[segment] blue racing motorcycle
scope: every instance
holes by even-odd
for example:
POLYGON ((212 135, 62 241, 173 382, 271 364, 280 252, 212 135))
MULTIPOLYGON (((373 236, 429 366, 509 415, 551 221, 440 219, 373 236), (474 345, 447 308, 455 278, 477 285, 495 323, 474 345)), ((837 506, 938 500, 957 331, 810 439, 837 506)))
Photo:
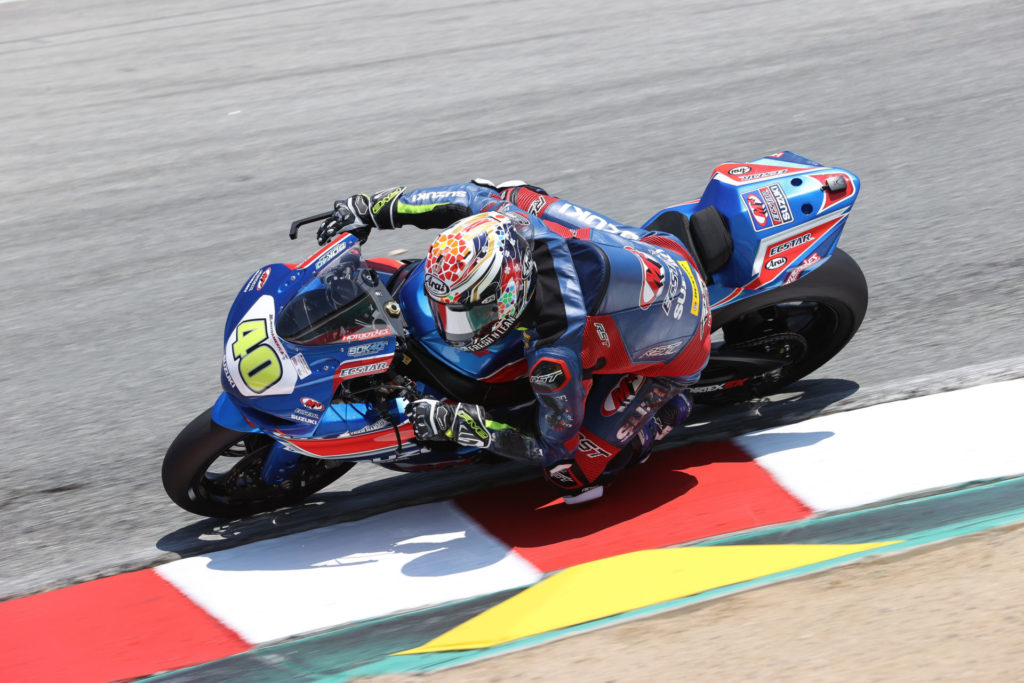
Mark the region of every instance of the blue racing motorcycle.
MULTIPOLYGON (((255 271, 240 290, 226 320, 221 378, 224 391, 213 406, 187 425, 168 448, 161 471, 165 490, 177 505, 200 516, 235 517, 294 504, 338 479, 359 461, 402 471, 418 471, 495 460, 488 452, 449 444, 419 444, 403 411, 409 401, 427 395, 483 405, 506 422, 530 428, 533 406, 521 336, 515 331, 481 353, 464 352, 447 345, 436 332, 425 294, 422 260, 363 259, 358 236, 343 232, 300 264, 271 264, 255 271)), ((860 180, 847 170, 826 167, 788 151, 749 162, 718 165, 700 199, 661 210, 636 231, 609 225, 600 216, 582 217, 593 228, 636 238, 649 231, 674 235, 696 259, 712 303, 712 348, 710 361, 691 392, 697 402, 734 403, 773 393, 822 366, 854 336, 867 310, 867 281, 853 258, 835 247, 860 188, 860 180)), ((331 219, 327 212, 295 221, 289 235, 295 239, 301 226, 331 219)))

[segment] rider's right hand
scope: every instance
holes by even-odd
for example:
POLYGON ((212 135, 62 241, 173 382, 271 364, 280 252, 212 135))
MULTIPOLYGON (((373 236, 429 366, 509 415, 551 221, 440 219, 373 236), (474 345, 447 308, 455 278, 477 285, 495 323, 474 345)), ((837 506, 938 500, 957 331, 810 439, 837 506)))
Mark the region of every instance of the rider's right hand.
POLYGON ((331 217, 325 221, 318 231, 317 236, 318 244, 323 245, 335 238, 339 233, 346 231, 356 235, 361 242, 366 242, 372 224, 370 216, 370 198, 364 194, 356 194, 345 200, 335 201, 334 210, 331 217))

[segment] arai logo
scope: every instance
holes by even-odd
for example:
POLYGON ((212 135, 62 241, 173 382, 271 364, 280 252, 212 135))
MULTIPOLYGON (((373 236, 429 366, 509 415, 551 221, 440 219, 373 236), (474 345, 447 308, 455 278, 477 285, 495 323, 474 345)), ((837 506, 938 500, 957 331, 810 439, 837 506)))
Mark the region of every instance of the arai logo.
POLYGON ((783 257, 778 257, 771 260, 766 263, 766 268, 770 270, 774 270, 779 268, 783 266, 787 263, 787 258, 783 257))
POLYGON ((450 292, 448 285, 437 277, 431 274, 427 274, 425 277, 425 285, 429 292, 437 296, 447 296, 450 292))

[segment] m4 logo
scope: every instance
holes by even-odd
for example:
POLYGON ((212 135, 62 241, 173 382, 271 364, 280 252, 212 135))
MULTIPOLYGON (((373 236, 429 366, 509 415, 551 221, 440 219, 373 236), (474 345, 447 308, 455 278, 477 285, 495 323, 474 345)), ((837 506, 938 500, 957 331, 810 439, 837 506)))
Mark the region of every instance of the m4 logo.
POLYGON ((602 404, 601 408, 601 412, 603 416, 607 417, 623 410, 632 400, 636 395, 642 383, 644 378, 638 375, 628 375, 623 377, 608 394, 602 404))

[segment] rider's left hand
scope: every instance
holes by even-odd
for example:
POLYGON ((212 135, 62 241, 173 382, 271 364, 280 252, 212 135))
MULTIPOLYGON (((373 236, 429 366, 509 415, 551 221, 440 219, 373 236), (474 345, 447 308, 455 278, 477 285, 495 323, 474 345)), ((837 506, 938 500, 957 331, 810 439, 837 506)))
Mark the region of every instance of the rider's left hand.
POLYGON ((418 399, 407 406, 406 413, 413 426, 416 438, 422 441, 446 441, 451 440, 450 430, 454 419, 455 405, 434 399, 418 399))

